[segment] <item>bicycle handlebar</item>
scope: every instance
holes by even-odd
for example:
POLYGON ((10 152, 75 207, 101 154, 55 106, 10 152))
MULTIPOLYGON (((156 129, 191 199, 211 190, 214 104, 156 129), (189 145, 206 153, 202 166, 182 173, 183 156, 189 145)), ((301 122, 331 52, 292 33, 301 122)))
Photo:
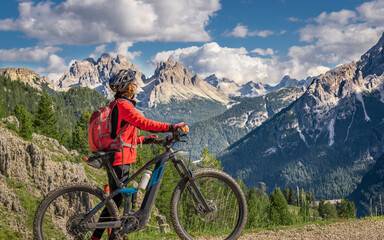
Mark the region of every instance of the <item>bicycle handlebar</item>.
POLYGON ((186 136, 186 134, 184 133, 182 133, 180 129, 176 129, 178 130, 171 132, 171 134, 162 139, 158 139, 153 143, 157 144, 162 145, 167 148, 169 148, 169 145, 174 144, 172 143, 180 142, 182 137, 186 136))

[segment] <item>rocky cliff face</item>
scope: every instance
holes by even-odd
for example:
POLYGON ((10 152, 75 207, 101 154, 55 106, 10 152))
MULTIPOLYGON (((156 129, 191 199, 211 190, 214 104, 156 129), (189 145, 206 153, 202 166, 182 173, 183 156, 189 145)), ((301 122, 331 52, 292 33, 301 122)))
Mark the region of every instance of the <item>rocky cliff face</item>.
POLYGON ((28 84, 37 89, 41 90, 43 84, 44 85, 51 87, 49 79, 46 77, 42 77, 37 74, 32 70, 25 68, 0 68, 0 75, 2 75, 6 77, 10 77, 11 80, 19 80, 28 84))
POLYGON ((84 59, 86 60, 77 61, 71 66, 70 70, 61 77, 56 85, 55 90, 65 91, 72 87, 80 86, 87 87, 98 90, 99 92, 103 93, 106 97, 111 98, 113 94, 110 90, 108 86, 108 81, 111 75, 116 72, 122 69, 131 69, 137 72, 136 77, 136 81, 138 85, 138 92, 140 92, 141 88, 144 84, 143 81, 145 78, 144 74, 125 57, 122 55, 118 55, 115 59, 107 54, 103 54, 96 62, 93 58, 84 59))
POLYGON ((358 61, 340 66, 314 79, 306 92, 293 104, 279 113, 232 146, 228 150, 221 158, 224 166, 231 166, 230 170, 236 175, 243 177, 246 183, 256 186, 259 181, 266 182, 267 186, 277 186, 282 187, 298 185, 315 193, 318 197, 331 198, 336 198, 341 195, 346 196, 354 190, 364 174, 372 165, 377 157, 384 153, 384 124, 382 120, 384 116, 384 68, 383 38, 358 61), (236 155, 236 161, 243 162, 235 171, 233 160, 236 155))
POLYGON ((31 238, 31 228, 30 224, 36 207, 37 201, 51 190, 66 183, 88 181, 83 165, 61 160, 76 155, 76 152, 70 153, 55 140, 39 135, 34 134, 32 143, 23 140, 2 126, 0 126, 0 209, 2 209, 0 215, 6 214, 8 220, 0 223, 0 229, 10 228, 12 230, 19 233, 23 236, 19 239, 27 239, 31 238))
POLYGON ((204 81, 197 75, 192 74, 183 66, 177 62, 175 63, 171 58, 164 62, 160 62, 157 67, 153 76, 147 81, 147 85, 143 87, 143 92, 139 93, 137 97, 142 105, 140 106, 151 107, 156 105, 159 103, 168 103, 171 99, 180 100, 186 100, 194 98, 198 98, 207 99, 225 104, 226 104, 230 101, 228 97, 209 84, 204 81))

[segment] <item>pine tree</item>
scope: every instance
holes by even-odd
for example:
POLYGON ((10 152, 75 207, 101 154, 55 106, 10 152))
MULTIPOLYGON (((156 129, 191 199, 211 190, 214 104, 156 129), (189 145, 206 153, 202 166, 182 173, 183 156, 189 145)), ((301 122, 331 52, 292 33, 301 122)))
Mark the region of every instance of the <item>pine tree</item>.
POLYGON ((19 121, 20 125, 19 133, 24 139, 29 140, 32 138, 33 128, 33 118, 31 114, 25 110, 24 106, 22 105, 16 105, 14 109, 13 113, 19 121))
POLYGON ((349 218, 356 218, 356 212, 355 205, 353 201, 350 201, 348 205, 348 208, 349 218))
POLYGON ((288 199, 289 201, 289 189, 287 186, 284 190, 284 196, 286 199, 289 205, 288 199))
POLYGON ((314 205, 315 201, 316 201, 314 195, 310 192, 312 191, 308 191, 307 195, 306 196, 306 200, 307 200, 309 205, 312 206, 314 205))
POLYGON ((73 141, 72 148, 77 150, 81 153, 84 154, 88 154, 90 151, 88 141, 88 125, 91 114, 87 111, 84 111, 84 112, 78 121, 74 131, 73 134, 73 141))
POLYGON ((266 195, 266 186, 264 182, 260 182, 259 185, 260 183, 260 188, 259 195, 262 196, 266 195))
POLYGON ((41 95, 41 100, 38 106, 38 110, 35 116, 35 119, 34 124, 37 131, 42 134, 49 137, 57 139, 59 138, 59 136, 57 124, 57 118, 54 111, 51 98, 46 91, 41 95))
POLYGON ((288 209, 288 205, 286 200, 281 192, 280 188, 275 188, 274 192, 270 194, 270 205, 268 209, 268 214, 269 220, 272 225, 288 225, 293 223, 293 217, 291 213, 290 213, 288 209))
POLYGON ((291 205, 295 205, 295 192, 292 186, 291 186, 289 194, 289 198, 288 203, 291 205))
POLYGON ((209 150, 205 148, 204 149, 201 155, 201 162, 202 167, 207 168, 212 168, 220 170, 224 170, 223 169, 221 166, 221 162, 217 160, 216 161, 216 157, 211 156, 209 150))
POLYGON ((303 188, 299 191, 299 197, 298 202, 299 200, 299 205, 300 207, 304 205, 305 197, 305 192, 303 188))
POLYGON ((299 211, 299 215, 303 222, 307 222, 310 221, 310 217, 309 206, 307 201, 304 201, 303 205, 301 206, 299 211))
POLYGON ((330 203, 331 202, 327 202, 324 207, 324 218, 326 219, 337 218, 337 210, 335 205, 330 203))
POLYGON ((324 219, 326 219, 325 214, 325 201, 324 199, 320 199, 318 207, 319 216, 324 219))
POLYGON ((257 227, 267 227, 268 212, 267 212, 269 204, 269 200, 267 195, 265 194, 260 195, 260 189, 254 188, 252 189, 251 189, 247 192, 246 197, 248 208, 247 223, 246 228, 251 229, 253 229, 257 227))

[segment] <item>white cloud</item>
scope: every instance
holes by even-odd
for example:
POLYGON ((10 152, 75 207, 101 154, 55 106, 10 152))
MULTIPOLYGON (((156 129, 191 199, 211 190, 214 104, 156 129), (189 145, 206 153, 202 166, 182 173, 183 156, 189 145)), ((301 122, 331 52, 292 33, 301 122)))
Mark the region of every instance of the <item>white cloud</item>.
POLYGON ((219 78, 224 77, 232 79, 241 84, 250 81, 269 83, 273 84, 277 83, 281 80, 285 66, 279 63, 277 58, 269 58, 253 57, 249 56, 249 52, 244 48, 233 48, 221 47, 215 42, 211 42, 199 47, 195 46, 171 51, 160 52, 151 58, 151 63, 155 64, 160 61, 164 61, 171 57, 185 66, 190 71, 204 78, 212 74, 216 74, 219 78))
POLYGON ((51 54, 48 58, 46 63, 47 67, 39 67, 37 70, 38 73, 43 74, 48 74, 48 78, 52 81, 58 81, 61 76, 66 72, 67 72, 70 67, 70 65, 66 65, 65 63, 65 59, 64 59, 59 56, 55 54, 51 54))
POLYGON ((269 48, 265 49, 257 48, 255 49, 250 52, 255 53, 256 53, 262 56, 273 55, 275 54, 273 53, 275 53, 273 49, 269 48))
POLYGON ((274 34, 274 32, 270 30, 261 30, 249 31, 247 26, 238 23, 236 27, 230 32, 228 32, 228 31, 223 34, 226 36, 231 36, 235 37, 244 38, 248 36, 257 36, 265 38, 269 36, 274 34))
POLYGON ((67 0, 58 4, 51 1, 37 3, 31 2, 19 2, 19 17, 15 19, 6 19, 0 20, 0 30, 7 31, 22 31, 29 37, 38 39, 50 45, 57 44, 88 44, 112 42, 139 41, 209 41, 211 38, 205 29, 210 19, 221 7, 219 0, 165 0, 161 1, 151 0, 105 0, 89 1, 67 0))
POLYGON ((241 25, 242 24, 237 24, 237 25, 233 30, 233 31, 229 33, 229 37, 230 36, 245 38, 248 34, 248 30, 247 26, 241 25))
POLYGON ((382 26, 384 22, 384 1, 380 0, 375 0, 377 1, 368 2, 364 3, 357 8, 357 10, 359 13, 362 20, 367 22, 369 24, 375 25, 382 26))
POLYGON ((99 57, 99 56, 107 51, 107 44, 103 44, 98 46, 97 46, 93 52, 89 55, 90 58, 94 58, 94 59, 99 57))
POLYGON ((287 18, 288 21, 293 22, 301 22, 302 20, 298 18, 294 17, 291 17, 287 18))
POLYGON ((132 52, 128 51, 131 46, 132 48, 133 44, 132 42, 120 42, 116 43, 116 44, 113 52, 110 52, 110 55, 115 57, 118 53, 119 54, 123 55, 132 60, 136 58, 136 57, 141 55, 143 53, 140 51, 136 51, 132 52))
POLYGON ((50 54, 55 53, 62 50, 58 47, 49 46, 45 47, 34 46, 36 47, 19 48, 7 49, 0 49, 0 61, 12 62, 16 61, 37 62, 43 61, 47 59, 50 54))
POLYGON ((328 13, 324 12, 312 20, 312 23, 307 25, 299 30, 300 40, 309 44, 302 46, 292 46, 289 50, 288 56, 292 58, 292 62, 295 67, 292 71, 300 75, 307 73, 326 70, 325 65, 337 65, 347 63, 356 60, 377 42, 384 30, 384 0, 364 3, 354 10, 342 10, 335 12, 328 13), (302 74, 298 73, 302 70, 302 74))

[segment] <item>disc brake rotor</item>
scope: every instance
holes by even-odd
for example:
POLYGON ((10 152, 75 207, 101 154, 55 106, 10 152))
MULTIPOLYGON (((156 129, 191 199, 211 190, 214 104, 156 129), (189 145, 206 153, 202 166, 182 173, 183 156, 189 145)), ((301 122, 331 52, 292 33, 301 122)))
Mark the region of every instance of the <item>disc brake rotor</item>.
POLYGON ((82 237, 86 231, 86 229, 85 229, 79 224, 81 221, 85 216, 85 214, 76 214, 72 216, 67 220, 66 227, 67 232, 72 236, 77 237, 82 237))

